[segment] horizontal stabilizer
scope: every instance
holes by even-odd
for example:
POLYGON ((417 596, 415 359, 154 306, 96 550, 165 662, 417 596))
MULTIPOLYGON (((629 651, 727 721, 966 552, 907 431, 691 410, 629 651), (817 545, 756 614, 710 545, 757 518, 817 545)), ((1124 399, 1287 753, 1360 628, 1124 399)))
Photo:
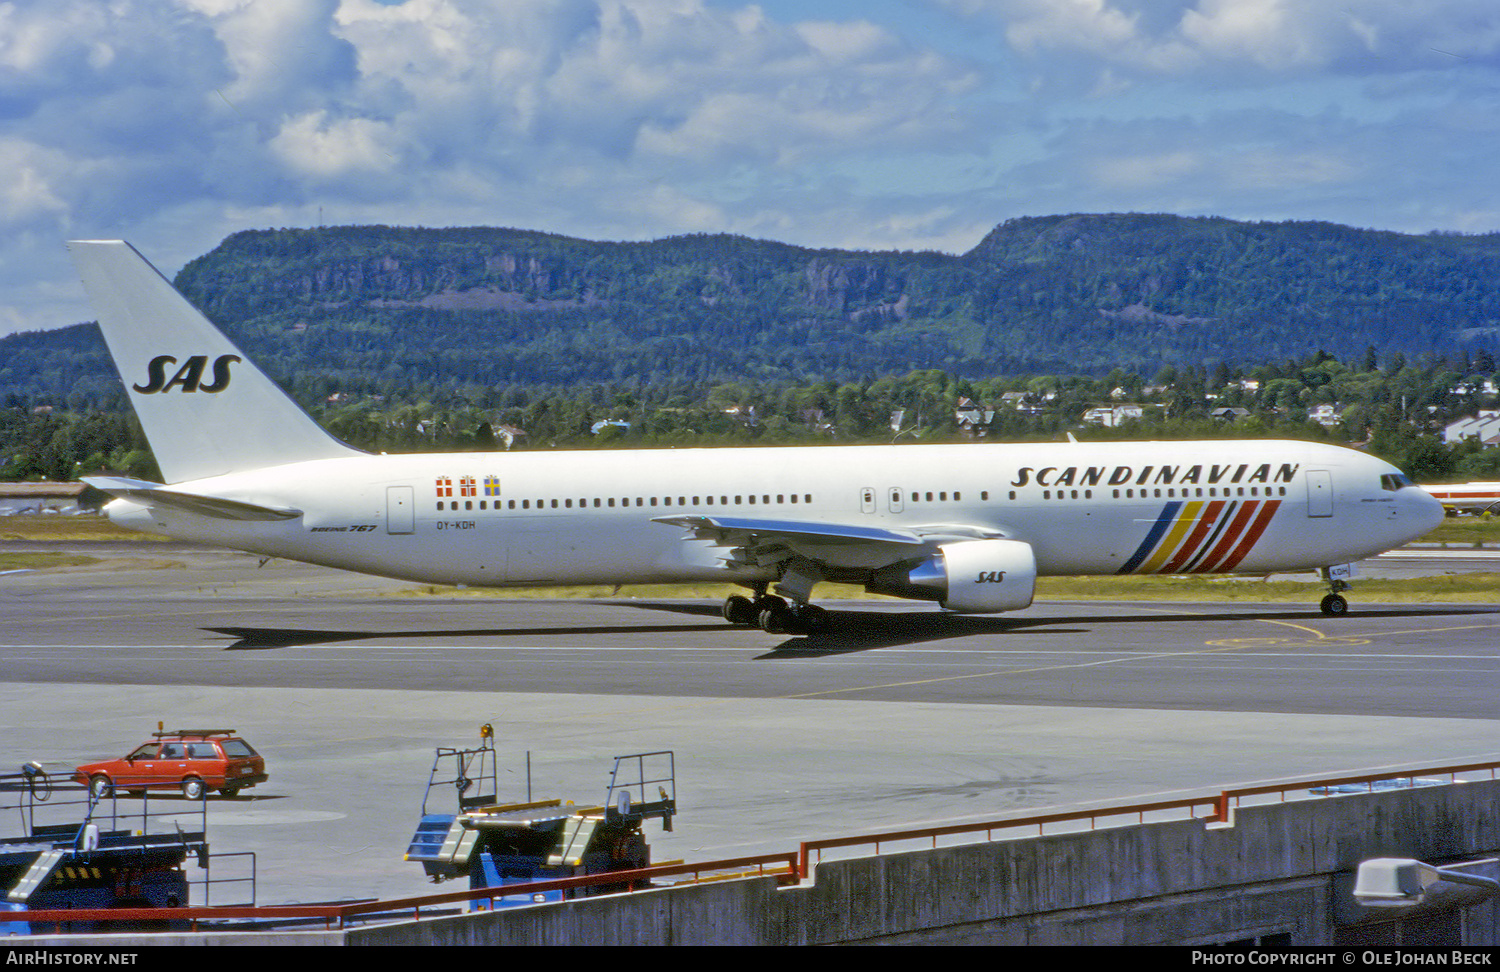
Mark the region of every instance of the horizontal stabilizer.
POLYGON ((170 489, 161 484, 121 477, 86 477, 81 481, 110 495, 145 505, 181 510, 218 519, 246 521, 272 521, 293 519, 302 516, 301 509, 277 508, 224 498, 188 493, 170 489))

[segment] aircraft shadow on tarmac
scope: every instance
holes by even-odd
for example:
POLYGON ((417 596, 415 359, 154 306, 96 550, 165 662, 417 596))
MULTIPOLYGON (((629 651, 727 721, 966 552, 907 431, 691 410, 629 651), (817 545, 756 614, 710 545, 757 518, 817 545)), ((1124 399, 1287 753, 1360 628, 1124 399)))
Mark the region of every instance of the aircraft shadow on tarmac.
MULTIPOLYGON (((1101 625, 1159 624, 1173 622, 1224 622, 1260 619, 1296 621, 1333 620, 1304 609, 1291 608, 1275 612, 1255 611, 1128 615, 1112 614, 1028 618, 963 615, 930 611, 829 611, 829 628, 820 633, 794 636, 758 658, 770 659, 817 657, 965 637, 1023 632, 1031 634, 1084 634, 1101 625)), ((1498 613, 1496 607, 1448 607, 1365 609, 1336 623, 1355 623, 1361 618, 1404 618, 1498 613)), ((640 609, 713 616, 720 614, 717 606, 666 602, 632 601, 627 606, 640 609)))
POLYGON ((207 628, 203 630, 237 639, 233 644, 226 645, 224 650, 266 650, 378 639, 404 638, 423 639, 473 636, 482 637, 531 637, 551 635, 571 635, 576 636, 722 630, 723 624, 707 625, 619 625, 475 629, 471 628, 400 631, 348 631, 282 628, 230 627, 207 628))
MULTIPOLYGON (((1096 627, 1179 622, 1225 622, 1252 620, 1332 621, 1305 609, 1293 608, 1275 612, 1245 610, 1190 613, 1112 614, 1016 618, 986 617, 930 611, 829 611, 829 629, 815 634, 793 636, 757 658, 769 659, 817 657, 967 637, 1023 632, 1031 634, 1075 635, 1088 633, 1096 627)), ((258 627, 219 627, 202 629, 236 639, 225 651, 268 650, 379 639, 408 638, 595 636, 684 632, 759 633, 757 628, 733 628, 718 620, 709 624, 617 624, 592 626, 461 628, 396 631, 361 631, 258 627)), ((1334 623, 1353 624, 1363 619, 1496 614, 1496 607, 1442 607, 1365 609, 1334 623)), ((720 618, 720 608, 715 604, 631 600, 597 602, 640 610, 720 618)))

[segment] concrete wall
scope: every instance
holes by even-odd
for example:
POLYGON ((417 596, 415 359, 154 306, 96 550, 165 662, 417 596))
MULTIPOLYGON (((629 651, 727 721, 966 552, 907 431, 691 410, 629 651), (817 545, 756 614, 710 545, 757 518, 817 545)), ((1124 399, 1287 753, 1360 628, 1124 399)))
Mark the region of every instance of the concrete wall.
MULTIPOLYGON (((968 944, 1206 944, 1275 936, 1298 946, 1400 940, 1400 927, 1360 925, 1369 917, 1348 900, 1353 871, 1361 859, 1382 856, 1414 857, 1435 863, 1488 856, 1500 851, 1500 828, 1494 813, 1500 782, 1483 782, 1241 808, 1228 826, 1179 821, 893 854, 819 864, 812 885, 779 890, 770 878, 730 882, 349 931, 349 944, 755 944, 919 943, 968 944)), ((1461 933, 1469 945, 1495 942, 1495 906, 1486 904, 1466 910, 1461 933)), ((1423 918, 1424 926, 1443 936, 1460 926, 1451 914, 1445 919, 1423 918)))
MULTIPOLYGON (((249 944, 665 945, 944 944, 1216 944, 1270 937, 1291 945, 1459 944, 1494 945, 1499 917, 1494 898, 1475 905, 1477 894, 1458 894, 1400 922, 1354 905, 1350 891, 1358 861, 1374 857, 1412 857, 1440 864, 1500 854, 1499 782, 1489 781, 1247 807, 1236 811, 1229 826, 1177 821, 891 854, 820 864, 810 885, 781 889, 769 878, 723 882, 334 932, 37 938, 34 943, 249 944)), ((1497 878, 1500 867, 1477 872, 1497 878)))

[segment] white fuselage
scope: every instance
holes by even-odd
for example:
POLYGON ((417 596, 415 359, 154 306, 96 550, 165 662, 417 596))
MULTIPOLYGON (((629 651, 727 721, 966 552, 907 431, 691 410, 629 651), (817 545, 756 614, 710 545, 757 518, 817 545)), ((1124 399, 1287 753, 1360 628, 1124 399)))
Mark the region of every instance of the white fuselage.
POLYGON ((313 460, 176 484, 172 489, 303 511, 300 517, 275 522, 230 520, 116 499, 107 509, 112 520, 135 529, 360 572, 431 583, 494 586, 774 579, 752 567, 725 568, 725 550, 652 518, 688 514, 762 518, 781 522, 901 528, 953 525, 984 530, 1031 545, 1039 574, 1262 572, 1315 568, 1351 562, 1408 543, 1441 521, 1441 506, 1420 489, 1392 487, 1393 466, 1353 450, 1300 441, 1234 441, 928 445, 385 455, 313 460))
POLYGON ((1462 484, 1424 486, 1420 487, 1442 503, 1445 507, 1457 510, 1483 510, 1500 506, 1500 482, 1474 482, 1462 484))

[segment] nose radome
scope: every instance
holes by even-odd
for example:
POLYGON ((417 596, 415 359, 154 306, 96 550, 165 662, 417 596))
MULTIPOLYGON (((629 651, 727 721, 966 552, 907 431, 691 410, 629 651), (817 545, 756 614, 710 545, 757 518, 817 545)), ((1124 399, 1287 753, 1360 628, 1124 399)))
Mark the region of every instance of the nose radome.
POLYGON ((1409 486, 1401 491, 1408 516, 1402 517, 1411 523, 1413 533, 1408 540, 1415 540, 1427 534, 1443 522, 1446 514, 1441 502, 1419 487, 1409 486))

